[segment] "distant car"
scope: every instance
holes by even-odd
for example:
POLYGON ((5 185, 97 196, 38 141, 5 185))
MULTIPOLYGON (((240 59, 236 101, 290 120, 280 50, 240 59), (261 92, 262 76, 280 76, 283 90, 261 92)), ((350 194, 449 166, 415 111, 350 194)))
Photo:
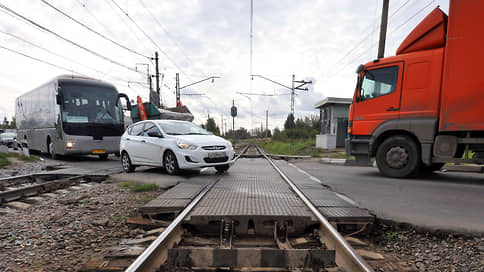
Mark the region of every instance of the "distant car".
POLYGON ((4 145, 8 147, 15 147, 17 146, 16 141, 16 136, 18 136, 14 133, 3 133, 1 134, 0 135, 0 145, 4 145))
POLYGON ((122 136, 120 143, 121 160, 124 172, 130 172, 134 171, 136 166, 142 165, 163 167, 168 174, 175 174, 181 169, 193 169, 209 167, 215 167, 217 171, 221 172, 229 170, 230 165, 234 163, 235 154, 234 150, 230 142, 220 137, 213 135, 202 128, 193 123, 185 121, 165 120, 146 120, 130 125, 122 136))

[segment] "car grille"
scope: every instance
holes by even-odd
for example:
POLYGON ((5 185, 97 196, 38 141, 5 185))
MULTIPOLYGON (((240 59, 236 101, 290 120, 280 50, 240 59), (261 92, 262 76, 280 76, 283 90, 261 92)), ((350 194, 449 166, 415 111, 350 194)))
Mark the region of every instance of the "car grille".
POLYGON ((225 157, 215 158, 207 158, 209 157, 204 158, 204 161, 207 163, 218 163, 225 162, 229 159, 228 158, 226 155, 225 157))
POLYGON ((220 146, 219 145, 215 146, 203 146, 202 149, 207 150, 223 150, 227 147, 223 146, 220 146))

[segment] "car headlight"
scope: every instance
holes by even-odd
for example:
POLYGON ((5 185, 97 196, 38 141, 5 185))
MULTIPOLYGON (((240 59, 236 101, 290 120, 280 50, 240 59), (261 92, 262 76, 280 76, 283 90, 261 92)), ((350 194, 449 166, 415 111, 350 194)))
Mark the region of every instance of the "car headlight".
POLYGON ((178 147, 182 149, 187 149, 194 150, 198 147, 196 145, 185 143, 186 142, 177 141, 176 143, 178 147))

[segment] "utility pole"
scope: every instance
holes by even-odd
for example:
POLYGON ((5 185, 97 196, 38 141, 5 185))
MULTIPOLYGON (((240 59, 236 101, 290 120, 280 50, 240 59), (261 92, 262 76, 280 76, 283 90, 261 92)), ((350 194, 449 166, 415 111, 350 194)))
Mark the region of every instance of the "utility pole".
POLYGON ((268 110, 266 110, 266 125, 265 138, 269 137, 268 136, 268 110))
POLYGON ((159 71, 159 61, 158 52, 155 52, 155 70, 156 88, 157 98, 155 102, 156 107, 160 107, 160 96, 159 71))
MULTIPOLYGON (((258 77, 271 82, 278 85, 290 90, 291 92, 291 108, 290 113, 294 116, 296 90, 308 91, 309 90, 307 87, 303 87, 308 84, 313 84, 313 82, 311 81, 299 80, 295 80, 295 76, 293 73, 292 78, 292 84, 290 87, 278 82, 268 78, 261 75, 250 75, 253 77, 251 78, 258 77), (296 86, 295 83, 296 83, 300 84, 296 86)), ((237 94, 248 95, 246 96, 253 95, 260 95, 262 94, 243 93, 239 93, 237 94)))
POLYGON ((176 84, 175 88, 176 100, 176 107, 178 107, 180 103, 180 86, 179 77, 179 73, 176 73, 176 84))
POLYGON ((221 135, 223 136, 224 133, 222 132, 224 131, 223 128, 223 115, 221 115, 221 135))
POLYGON ((294 115, 294 111, 295 95, 295 89, 294 85, 295 81, 295 76, 293 73, 292 77, 292 81, 291 94, 291 113, 293 117, 294 115))
POLYGON ((378 54, 377 58, 383 58, 384 56, 385 47, 386 35, 388 19, 389 0, 383 0, 382 13, 381 19, 380 36, 379 41, 378 54))

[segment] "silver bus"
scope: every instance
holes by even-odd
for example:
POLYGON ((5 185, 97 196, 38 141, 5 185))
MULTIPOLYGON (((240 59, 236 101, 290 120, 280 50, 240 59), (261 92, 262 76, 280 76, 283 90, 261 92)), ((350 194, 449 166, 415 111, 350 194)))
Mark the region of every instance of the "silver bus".
POLYGON ((91 154, 98 155, 100 159, 106 159, 109 154, 119 154, 119 145, 120 137, 124 131, 124 125, 123 110, 120 97, 126 98, 128 108, 130 108, 128 97, 123 94, 119 94, 116 88, 111 84, 91 78, 69 75, 59 76, 31 91, 17 98, 15 112, 17 128, 17 141, 29 149, 48 153, 54 158, 58 155, 84 155, 91 154))

